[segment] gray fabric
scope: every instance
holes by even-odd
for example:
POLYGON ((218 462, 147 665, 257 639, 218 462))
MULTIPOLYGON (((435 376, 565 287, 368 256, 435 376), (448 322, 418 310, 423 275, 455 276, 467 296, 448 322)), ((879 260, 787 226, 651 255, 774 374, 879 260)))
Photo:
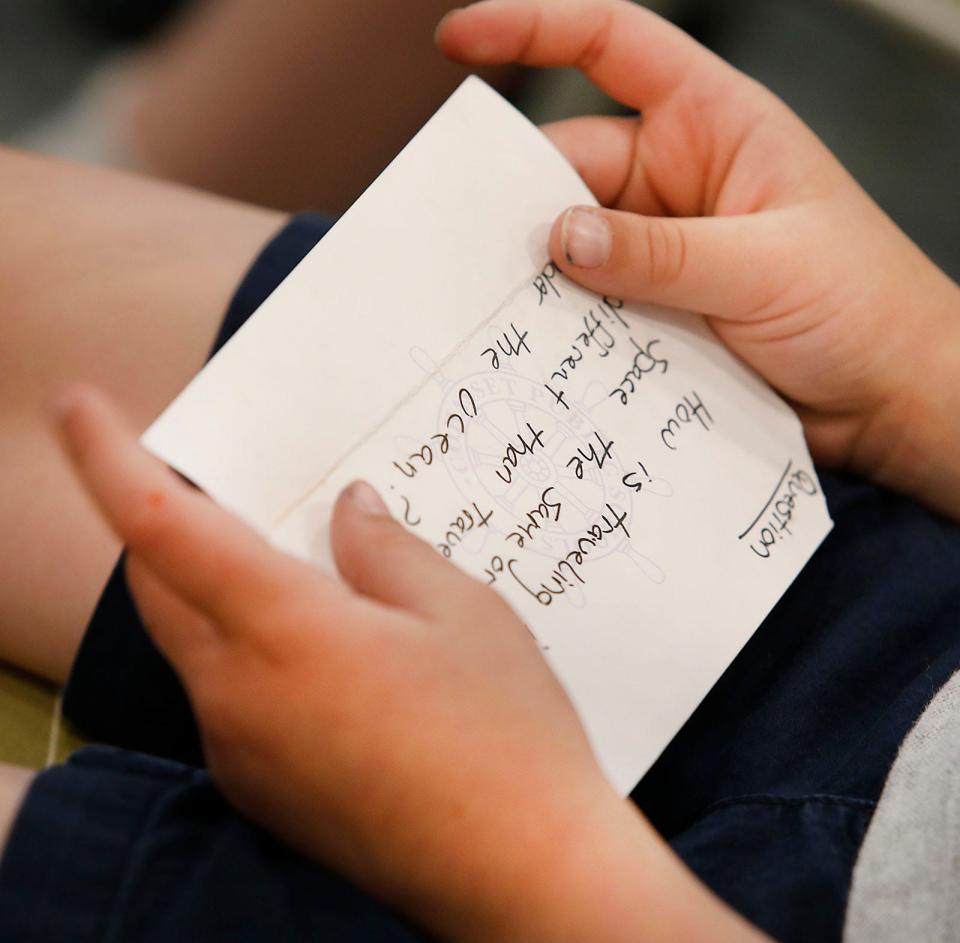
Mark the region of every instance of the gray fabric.
POLYGON ((856 864, 847 908, 844 943, 885 943, 889 941, 920 943, 960 940, 960 672, 956 673, 936 695, 902 745, 886 783, 856 864))

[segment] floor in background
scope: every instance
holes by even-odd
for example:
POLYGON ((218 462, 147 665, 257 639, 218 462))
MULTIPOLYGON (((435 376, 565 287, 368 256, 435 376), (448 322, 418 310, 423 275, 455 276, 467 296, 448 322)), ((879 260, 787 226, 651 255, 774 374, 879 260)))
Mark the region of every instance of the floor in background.
POLYGON ((12 669, 0 667, 0 762, 38 769, 59 761, 83 742, 60 718, 57 689, 12 669))

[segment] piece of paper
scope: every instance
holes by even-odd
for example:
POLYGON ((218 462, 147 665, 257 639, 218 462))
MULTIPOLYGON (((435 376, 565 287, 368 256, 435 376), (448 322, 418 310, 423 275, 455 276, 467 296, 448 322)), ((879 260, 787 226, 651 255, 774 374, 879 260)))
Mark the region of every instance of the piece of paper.
POLYGON ((832 526, 797 418, 768 386, 722 347, 700 316, 627 305, 586 292, 564 278, 546 257, 550 223, 569 204, 596 203, 578 176, 538 130, 478 79, 469 79, 144 436, 145 445, 287 551, 330 568, 328 525, 335 494, 352 478, 366 478, 381 492, 395 516, 450 560, 505 595, 527 624, 580 714, 601 764, 615 787, 627 793, 647 770, 782 594, 832 526))

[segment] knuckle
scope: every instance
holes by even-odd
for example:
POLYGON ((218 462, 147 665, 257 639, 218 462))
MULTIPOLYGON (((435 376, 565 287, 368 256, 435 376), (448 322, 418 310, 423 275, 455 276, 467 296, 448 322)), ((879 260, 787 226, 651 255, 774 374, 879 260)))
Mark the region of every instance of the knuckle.
POLYGON ((352 546, 346 551, 341 551, 337 560, 337 565, 343 577, 351 584, 362 587, 368 583, 370 576, 376 572, 376 568, 382 565, 381 561, 375 559, 373 554, 352 546))
POLYGON ((376 525, 373 535, 374 542, 381 543, 392 552, 401 552, 409 547, 411 543, 419 539, 406 529, 400 521, 390 516, 382 516, 375 521, 376 525))
POLYGON ((687 251, 686 238, 683 228, 677 221, 669 219, 651 219, 647 221, 642 242, 645 266, 649 283, 658 286, 666 286, 675 283, 681 279, 686 267, 687 251))
POLYGON ((415 539, 398 524, 392 521, 384 521, 363 543, 359 552, 350 555, 349 563, 350 575, 363 585, 375 579, 384 568, 395 566, 406 556, 419 549, 414 543, 415 539))

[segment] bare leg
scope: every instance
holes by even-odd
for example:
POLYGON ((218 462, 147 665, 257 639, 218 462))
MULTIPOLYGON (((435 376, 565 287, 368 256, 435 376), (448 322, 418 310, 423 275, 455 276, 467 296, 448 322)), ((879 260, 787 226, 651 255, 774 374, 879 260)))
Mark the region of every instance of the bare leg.
POLYGON ((59 388, 74 379, 90 379, 113 393, 136 426, 143 429, 201 366, 231 292, 257 250, 283 222, 279 214, 118 173, 57 162, 0 149, 0 456, 0 658, 57 682, 66 678, 81 634, 119 549, 72 478, 50 433, 46 409, 59 388))
MULTIPOLYGON (((441 15, 459 4, 453 0, 365 0, 361 3, 338 0, 292 0, 278 5, 256 0, 208 0, 191 13, 149 55, 140 74, 130 149, 151 173, 259 203, 290 208, 308 206, 339 212, 352 202, 468 72, 444 60, 432 44, 434 28, 441 15)), ((499 70, 490 74, 502 80, 513 72, 499 70)))
POLYGON ((13 823, 19 811, 31 783, 35 775, 35 771, 0 763, 0 857, 5 849, 13 823))

